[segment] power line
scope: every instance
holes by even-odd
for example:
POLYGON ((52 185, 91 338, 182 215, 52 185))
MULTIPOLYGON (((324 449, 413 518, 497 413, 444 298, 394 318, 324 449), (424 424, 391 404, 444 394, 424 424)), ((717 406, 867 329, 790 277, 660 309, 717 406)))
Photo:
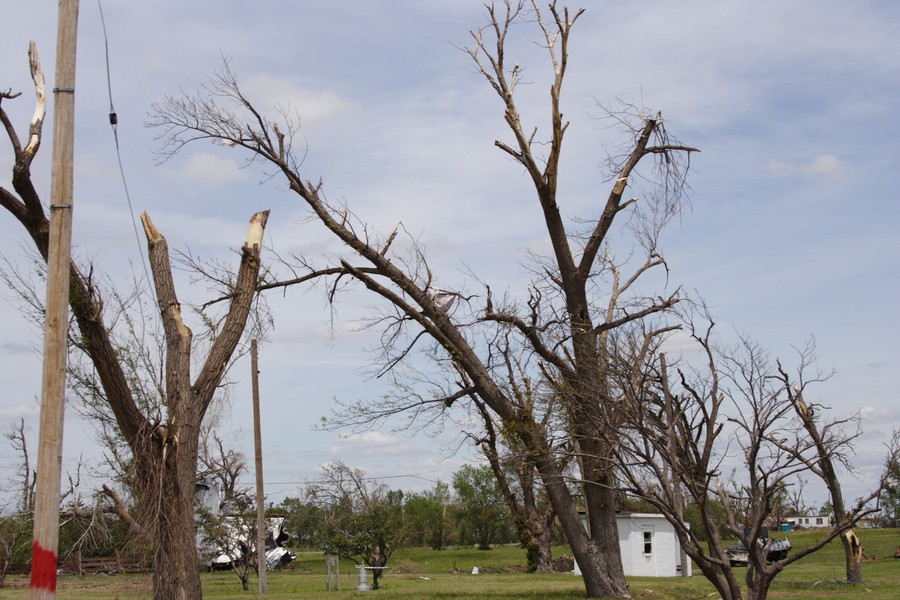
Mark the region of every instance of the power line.
MULTIPOLYGON (((360 478, 361 481, 378 481, 386 479, 412 478, 419 479, 436 484, 438 480, 428 478, 422 475, 441 472, 444 469, 437 469, 419 473, 407 474, 401 474, 378 476, 365 476, 360 478)), ((267 481, 266 485, 304 485, 328 483, 328 479, 313 478, 294 481, 267 481)))
POLYGON ((98 0, 98 7, 104 36, 105 58, 109 103, 109 121, 112 129, 120 175, 131 218, 136 241, 141 259, 141 262, 148 284, 152 284, 152 280, 148 271, 142 243, 136 224, 136 220, 124 170, 117 128, 118 120, 113 101, 111 86, 111 72, 109 58, 109 48, 107 30, 102 8, 101 0, 98 0))

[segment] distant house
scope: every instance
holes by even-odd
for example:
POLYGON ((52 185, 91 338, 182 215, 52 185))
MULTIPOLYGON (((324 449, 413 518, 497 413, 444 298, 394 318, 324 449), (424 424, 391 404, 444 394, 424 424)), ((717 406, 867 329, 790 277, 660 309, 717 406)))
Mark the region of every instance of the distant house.
MULTIPOLYGON (((807 515, 795 517, 790 517, 784 520, 793 528, 801 528, 805 529, 810 528, 830 528, 833 523, 833 514, 823 514, 821 515, 807 515)), ((863 529, 876 527, 880 526, 877 518, 870 516, 859 518, 856 524, 856 528, 863 529)))
MULTIPOLYGON (((681 575, 682 563, 681 547, 673 526, 660 514, 638 513, 617 513, 617 526, 623 569, 626 576, 673 577, 681 575)), ((686 559, 687 576, 692 576, 691 561, 686 559)), ((581 575, 581 569, 575 561, 575 575, 581 575)), ((585 516, 581 517, 586 526, 585 516)))
POLYGON ((817 515, 805 515, 787 518, 786 522, 790 524, 793 528, 827 528, 831 527, 832 516, 829 514, 821 514, 817 515))
POLYGON ((867 516, 859 519, 856 524, 856 527, 860 529, 875 528, 880 526, 880 518, 873 516, 867 516))

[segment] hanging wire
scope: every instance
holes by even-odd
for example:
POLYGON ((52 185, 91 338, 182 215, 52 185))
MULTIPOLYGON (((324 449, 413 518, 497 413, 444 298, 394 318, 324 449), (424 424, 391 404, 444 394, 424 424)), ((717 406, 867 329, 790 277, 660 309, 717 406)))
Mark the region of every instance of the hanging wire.
POLYGON ((109 58, 109 50, 107 30, 102 8, 101 0, 98 0, 98 6, 104 37, 105 57, 109 103, 109 120, 113 133, 119 170, 132 222, 134 232, 143 268, 148 284, 152 285, 152 280, 148 270, 142 241, 140 236, 123 165, 117 128, 118 119, 114 106, 111 85, 111 74, 109 58))

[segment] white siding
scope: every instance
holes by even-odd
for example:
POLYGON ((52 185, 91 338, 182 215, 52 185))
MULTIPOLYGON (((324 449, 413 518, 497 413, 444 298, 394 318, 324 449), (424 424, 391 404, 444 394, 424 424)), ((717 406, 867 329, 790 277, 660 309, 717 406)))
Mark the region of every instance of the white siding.
MULTIPOLYGON (((681 559, 680 546, 673 527, 662 515, 635 513, 628 515, 617 515, 617 525, 623 568, 626 576, 674 577, 680 574, 678 568, 681 559)), ((691 565, 689 557, 687 563, 688 575, 691 576, 691 565)), ((576 561, 575 566, 575 575, 582 574, 576 561)))

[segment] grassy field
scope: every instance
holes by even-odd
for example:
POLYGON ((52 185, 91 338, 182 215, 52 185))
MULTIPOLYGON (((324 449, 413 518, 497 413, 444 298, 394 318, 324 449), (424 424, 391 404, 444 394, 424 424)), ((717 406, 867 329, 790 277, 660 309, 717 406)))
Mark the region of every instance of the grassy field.
MULTIPOLYGON (((515 546, 503 546, 489 551, 461 548, 437 552, 425 549, 408 549, 396 552, 389 563, 390 570, 382 579, 382 589, 367 593, 355 591, 357 572, 349 562, 342 562, 340 591, 326 592, 324 556, 318 552, 301 552, 290 570, 269 573, 267 598, 278 600, 290 598, 328 598, 365 596, 398 599, 486 598, 495 600, 512 599, 572 599, 585 597, 581 580, 570 574, 535 575, 522 572, 525 559, 523 550, 515 546), (479 567, 479 575, 471 575, 473 565, 479 567)), ((769 597, 775 599, 842 600, 846 599, 893 600, 900 598, 900 561, 892 558, 900 542, 900 530, 861 530, 866 555, 878 558, 864 563, 865 585, 851 586, 839 582, 843 577, 843 550, 838 542, 833 543, 818 553, 791 565, 777 578, 769 597)), ((151 597, 150 582, 147 576, 94 575, 81 577, 65 575, 59 577, 57 595, 61 599, 105 600, 151 597)), ((702 599, 715 597, 713 587, 696 571, 693 578, 628 578, 632 597, 649 600, 702 599)), ((251 580, 251 591, 243 592, 236 577, 230 571, 203 575, 204 598, 247 599, 259 596, 257 580, 251 580)), ((9 576, 6 588, 0 588, 0 600, 26 597, 28 578, 9 576)), ((817 535, 813 532, 796 532, 789 535, 795 548, 805 545, 817 535)), ((566 548, 556 548, 554 556, 565 554, 566 548)))

